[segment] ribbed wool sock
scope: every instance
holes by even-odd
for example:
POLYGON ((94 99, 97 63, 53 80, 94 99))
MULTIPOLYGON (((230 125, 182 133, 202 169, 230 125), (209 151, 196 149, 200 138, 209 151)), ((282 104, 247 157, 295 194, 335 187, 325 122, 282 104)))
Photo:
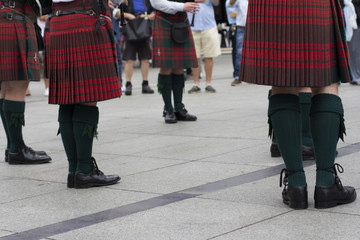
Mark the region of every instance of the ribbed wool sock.
POLYGON ((7 141, 7 145, 6 149, 10 149, 10 139, 9 132, 6 120, 4 111, 3 110, 3 105, 4 99, 0 99, 0 112, 1 118, 3 125, 6 135, 7 141))
POLYGON ((73 126, 74 136, 76 144, 77 154, 77 167, 76 172, 88 174, 93 168, 93 163, 91 159, 92 155, 93 138, 96 132, 99 116, 99 112, 97 107, 95 106, 75 105, 73 115, 73 126))
POLYGON ((174 109, 172 103, 171 97, 172 85, 172 75, 165 75, 159 74, 158 77, 158 92, 163 95, 162 96, 164 102, 165 108, 168 111, 173 111, 174 109))
POLYGON ((335 161, 337 143, 340 136, 343 140, 343 135, 345 132, 345 128, 343 120, 344 111, 341 100, 338 96, 331 94, 318 94, 311 99, 312 103, 310 113, 310 119, 311 129, 314 145, 317 169, 316 180, 316 185, 321 186, 331 186, 335 184, 333 172, 332 168, 335 161), (319 169, 328 169, 326 170, 321 170, 319 169))
POLYGON ((76 144, 74 136, 73 127, 73 122, 72 122, 74 107, 76 105, 70 104, 72 105, 60 105, 59 108, 58 123, 59 121, 59 131, 61 134, 62 142, 67 156, 69 169, 69 172, 75 172, 77 167, 77 155, 76 144))
POLYGON ((183 104, 182 102, 184 85, 185 81, 185 78, 183 74, 172 74, 172 92, 173 90, 174 103, 175 111, 182 109, 183 109, 183 104))
POLYGON ((4 100, 3 105, 3 110, 6 122, 8 128, 8 132, 10 139, 10 147, 9 149, 11 153, 15 153, 18 152, 18 147, 23 143, 22 128, 25 124, 24 116, 25 108, 25 102, 21 101, 16 101, 4 100))
POLYGON ((302 123, 302 145, 304 145, 308 147, 313 147, 313 142, 311 134, 310 125, 310 118, 309 114, 310 114, 311 101, 312 93, 304 92, 300 92, 299 95, 299 99, 301 111, 302 123))
POLYGON ((278 94, 270 97, 269 102, 269 113, 270 121, 277 139, 280 151, 286 166, 286 168, 289 174, 288 181, 288 186, 306 186, 306 181, 305 174, 303 170, 302 160, 301 139, 301 118, 299 100, 298 96, 289 94, 278 94))

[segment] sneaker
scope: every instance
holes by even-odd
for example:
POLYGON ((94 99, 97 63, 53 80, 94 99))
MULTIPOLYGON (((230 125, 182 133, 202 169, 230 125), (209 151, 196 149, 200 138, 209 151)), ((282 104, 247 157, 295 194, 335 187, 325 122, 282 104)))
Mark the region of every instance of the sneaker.
POLYGON ((189 94, 196 93, 197 93, 201 92, 201 90, 198 86, 194 85, 188 92, 189 94))
POLYGON ((47 96, 45 97, 49 96, 49 88, 46 88, 44 92, 44 96, 47 96))
POLYGON ((205 91, 211 93, 215 93, 216 91, 211 85, 207 85, 209 86, 206 86, 205 91))
POLYGON ((237 78, 235 78, 233 82, 232 81, 231 86, 236 86, 240 84, 241 84, 241 80, 240 80, 237 78))
POLYGON ((132 93, 132 85, 131 84, 126 86, 125 95, 131 95, 132 93))
POLYGON ((145 94, 153 94, 154 92, 154 90, 149 87, 151 86, 148 85, 144 85, 146 86, 142 86, 142 93, 145 94))

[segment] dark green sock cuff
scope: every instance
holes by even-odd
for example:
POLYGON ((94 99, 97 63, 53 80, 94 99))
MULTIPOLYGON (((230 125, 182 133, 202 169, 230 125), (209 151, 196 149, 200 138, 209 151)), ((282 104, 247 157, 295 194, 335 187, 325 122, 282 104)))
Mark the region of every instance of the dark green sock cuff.
POLYGON ((70 105, 60 105, 59 108, 58 118, 58 122, 63 123, 67 123, 72 122, 74 107, 76 105, 72 105, 72 104, 70 105))
POLYGON ((98 107, 94 106, 76 105, 74 106, 73 119, 72 117, 73 122, 77 122, 86 123, 92 125, 98 125, 99 115, 98 107))
POLYGON ((337 96, 332 94, 319 94, 312 97, 311 102, 310 115, 319 112, 329 112, 336 113, 342 116, 344 115, 344 111, 342 102, 340 97, 337 96))
POLYGON ((16 101, 4 100, 3 105, 3 111, 5 112, 20 113, 24 113, 25 111, 25 102, 23 101, 16 101))
POLYGON ((3 105, 4 99, 0 99, 0 111, 2 111, 2 107, 3 105))
POLYGON ((172 77, 171 75, 167 75, 159 74, 158 77, 158 81, 157 88, 158 86, 158 91, 161 95, 163 93, 165 88, 168 87, 170 87, 171 89, 172 83, 172 77))
POLYGON ((269 115, 269 117, 275 113, 280 110, 286 110, 284 109, 300 112, 300 110, 299 97, 295 95, 289 94, 275 94, 277 95, 272 95, 269 100, 268 117, 269 115))
POLYGON ((306 92, 300 92, 299 95, 299 102, 302 104, 309 104, 311 103, 312 93, 306 92))

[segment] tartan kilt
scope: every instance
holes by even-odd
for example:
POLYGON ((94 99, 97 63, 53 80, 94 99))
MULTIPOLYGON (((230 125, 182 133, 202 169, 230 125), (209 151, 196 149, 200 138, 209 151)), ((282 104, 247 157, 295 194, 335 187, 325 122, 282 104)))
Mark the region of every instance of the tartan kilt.
POLYGON ((337 0, 265 0, 249 0, 249 5, 242 54, 240 74, 239 79, 246 82, 258 84, 285 87, 324 87, 336 82, 350 82, 352 77, 349 66, 349 54, 345 38, 344 25, 340 4, 337 0))
POLYGON ((17 4, 14 10, 2 6, 0 1, 0 76, 0 81, 12 81, 23 80, 40 81, 40 63, 39 59, 36 35, 33 21, 36 17, 30 6, 25 1, 20 9, 17 4), (9 21, 6 16, 15 16, 9 21))
MULTIPOLYGON (((50 19, 49 45, 46 49, 47 67, 50 81, 49 90, 49 104, 71 104, 95 102, 116 98, 121 96, 121 83, 117 63, 116 48, 111 20, 104 18, 106 24, 100 25, 100 31, 95 30, 95 26, 99 16, 95 15, 77 14, 71 14, 71 15, 55 16, 50 19)), ((74 5, 83 1, 69 2, 74 5)), ((68 3, 61 3, 62 7, 67 6, 68 3)), ((56 5, 52 10, 56 11, 56 5)), ((65 7, 60 10, 66 10, 65 7)))
POLYGON ((43 72, 44 78, 49 78, 48 69, 48 61, 46 52, 49 50, 47 50, 50 44, 50 34, 49 36, 50 29, 50 25, 48 20, 47 19, 45 23, 44 36, 43 35, 44 43, 43 60, 43 72))
POLYGON ((156 11, 153 30, 153 38, 152 61, 152 66, 155 68, 192 68, 198 66, 195 48, 194 45, 192 33, 189 25, 188 29, 189 33, 189 39, 183 44, 179 44, 173 41, 171 37, 171 25, 168 21, 172 22, 175 21, 188 21, 186 12, 179 12, 174 15, 170 15, 159 11, 156 11), (163 20, 162 18, 166 19, 167 21, 163 20))

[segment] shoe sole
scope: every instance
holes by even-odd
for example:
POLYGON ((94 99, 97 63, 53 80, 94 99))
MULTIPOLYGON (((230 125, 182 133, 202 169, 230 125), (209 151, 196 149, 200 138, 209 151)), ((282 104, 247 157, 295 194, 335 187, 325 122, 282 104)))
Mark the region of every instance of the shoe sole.
POLYGON ((115 184, 121 180, 121 178, 120 178, 116 180, 105 184, 91 183, 80 184, 76 183, 74 184, 74 188, 77 189, 84 189, 88 188, 95 187, 107 186, 115 184))
POLYGON ((8 160, 8 164, 13 165, 18 165, 22 164, 25 165, 40 164, 47 163, 51 162, 51 159, 47 159, 49 160, 40 160, 28 162, 26 160, 26 162, 19 160, 8 160))
POLYGON ((142 91, 142 94, 154 94, 154 92, 146 92, 142 91))
POLYGON ((212 91, 206 90, 207 93, 215 93, 217 91, 212 91))
POLYGON ((292 202, 283 200, 283 202, 291 208, 295 209, 296 210, 300 210, 307 209, 308 207, 308 202, 292 202))
POLYGON ((356 193, 351 199, 347 200, 337 200, 325 202, 319 202, 315 201, 315 208, 319 209, 323 209, 335 207, 338 205, 347 204, 354 202, 356 199, 356 193))
POLYGON ((165 123, 171 123, 169 124, 173 123, 177 123, 177 120, 165 120, 165 123))
POLYGON ((199 93, 202 91, 191 91, 193 92, 188 92, 188 94, 199 93))
POLYGON ((130 96, 128 95, 132 95, 132 93, 126 93, 125 91, 125 95, 130 96))

